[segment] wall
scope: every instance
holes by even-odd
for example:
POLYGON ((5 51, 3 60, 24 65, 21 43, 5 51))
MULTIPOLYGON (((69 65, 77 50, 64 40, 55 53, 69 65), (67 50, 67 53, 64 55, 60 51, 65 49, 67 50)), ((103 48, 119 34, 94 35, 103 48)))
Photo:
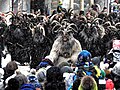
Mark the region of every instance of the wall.
MULTIPOLYGON (((30 0, 14 0, 14 13, 15 13, 19 10, 25 10, 26 12, 30 12, 30 0), (19 6, 20 4, 21 6, 19 6), (18 4, 18 2, 19 2, 19 3, 18 4), (21 4, 22 2, 22 5, 21 4)), ((0 0, 0 12, 5 12, 12 11, 12 0, 0 0)))
POLYGON ((10 5, 10 0, 0 0, 0 12, 8 12, 10 8, 9 9, 10 5))

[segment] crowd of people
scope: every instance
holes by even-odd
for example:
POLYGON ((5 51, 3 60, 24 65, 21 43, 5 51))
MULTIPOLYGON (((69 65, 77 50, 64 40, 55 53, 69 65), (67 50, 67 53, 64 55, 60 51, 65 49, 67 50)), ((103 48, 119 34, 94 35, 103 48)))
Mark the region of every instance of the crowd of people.
POLYGON ((1 82, 0 86, 1 90, 119 90, 120 86, 119 82, 120 76, 119 77, 120 72, 119 63, 118 63, 113 67, 115 68, 110 68, 111 66, 109 60, 105 60, 101 61, 100 58, 101 57, 96 57, 92 58, 92 56, 90 52, 86 50, 82 50, 77 57, 78 57, 78 59, 76 63, 70 63, 72 64, 65 62, 62 63, 58 66, 52 66, 48 64, 40 65, 39 65, 37 69, 31 69, 27 72, 29 73, 23 73, 21 69, 21 72, 16 62, 14 61, 10 61, 4 68, 0 68, 0 82, 1 82))
MULTIPOLYGON (((28 73, 24 73, 21 69, 20 71, 19 64, 14 60, 12 60, 4 67, 1 66, 0 71, 0 90, 120 90, 120 66, 119 59, 117 63, 116 61, 112 59, 115 58, 120 59, 120 58, 117 58, 118 56, 112 54, 116 54, 113 52, 120 52, 119 50, 112 50, 112 53, 107 51, 106 49, 112 49, 111 44, 111 43, 116 37, 114 36, 117 32, 114 34, 112 31, 114 28, 113 26, 111 31, 112 32, 106 31, 105 33, 107 34, 105 37, 104 34, 100 32, 100 37, 93 38, 95 37, 91 36, 91 39, 87 39, 87 35, 83 34, 84 32, 79 34, 79 35, 83 35, 83 41, 79 40, 81 44, 82 48, 82 52, 80 50, 78 56, 76 56, 77 60, 74 62, 68 61, 70 62, 63 62, 58 65, 54 65, 54 62, 51 61, 50 58, 45 58, 36 66, 34 66, 35 68, 30 67, 29 71, 26 72, 28 73), (95 38, 99 38, 99 41, 103 39, 103 37, 105 38, 103 42, 104 44, 107 40, 111 40, 110 45, 108 42, 106 46, 102 46, 106 48, 105 49, 93 47, 91 50, 90 44, 93 45, 98 45, 98 43, 94 41, 98 40, 95 38), (107 37, 107 36, 112 34, 112 38, 111 36, 107 37), (83 44, 84 40, 86 40, 85 43, 84 42, 83 44), (111 47, 108 48, 107 45, 111 47), (97 52, 95 54, 94 50, 95 51, 97 52), (100 49, 100 51, 97 50, 100 49), (94 43, 89 43, 92 42, 94 43)), ((64 17, 68 17, 66 18, 71 21, 65 21, 70 22, 71 22, 76 24, 79 28, 81 31, 79 31, 79 32, 83 31, 81 29, 90 29, 95 31, 100 25, 98 24, 102 23, 105 29, 108 30, 107 26, 114 25, 115 25, 115 23, 120 23, 118 22, 120 21, 115 18, 114 22, 112 22, 114 17, 110 16, 111 17, 107 19, 107 8, 105 6, 101 12, 98 12, 98 9, 96 5, 95 6, 93 5, 84 16, 84 11, 80 11, 79 16, 78 14, 74 14, 72 19, 70 15, 72 11, 69 10, 69 13, 65 11, 65 9, 61 7, 61 3, 58 4, 60 4, 57 11, 53 11, 52 15, 47 17, 47 19, 51 18, 56 20, 60 22, 60 20, 64 17), (93 22, 96 17, 97 17, 101 18, 99 22, 95 22, 94 26, 91 25, 92 28, 83 27, 88 24, 85 23, 93 23, 93 22), (65 12, 67 13, 64 15, 60 13, 65 12), (106 23, 107 20, 111 22, 106 23), (79 20, 81 22, 75 22, 79 20), (52 16, 57 15, 54 17, 52 16), (108 20, 110 19, 112 19, 112 20, 108 20)), ((16 39, 17 45, 21 48, 23 48, 23 46, 19 44, 17 40, 16 39)), ((120 28, 119 24, 118 26, 116 25, 116 29, 120 29, 120 28)), ((117 17, 116 14, 112 14, 112 15, 117 17)), ((53 37, 54 41, 57 38, 53 37)), ((118 35, 117 39, 119 39, 119 35, 117 34, 118 35)), ((26 42, 24 45, 28 46, 27 45, 26 42)), ((36 48, 38 48, 37 46, 36 44, 36 48)), ((34 61, 36 58, 33 59, 34 61)), ((41 14, 44 15, 44 13, 41 14)), ((74 35, 77 36, 77 35, 78 34, 74 35)), ((37 59, 41 59, 39 58, 37 58, 37 59)), ((30 39, 25 39, 28 40, 30 39)), ((26 58, 21 58, 24 59, 26 58)))

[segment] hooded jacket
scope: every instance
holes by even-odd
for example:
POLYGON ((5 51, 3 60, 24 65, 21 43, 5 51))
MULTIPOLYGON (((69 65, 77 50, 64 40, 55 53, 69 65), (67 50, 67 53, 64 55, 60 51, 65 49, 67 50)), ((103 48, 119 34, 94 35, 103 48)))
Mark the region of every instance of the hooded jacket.
POLYGON ((79 85, 78 90, 94 90, 98 90, 97 84, 93 77, 89 76, 84 76, 81 81, 80 86, 79 85), (92 89, 88 88, 86 87, 92 87, 90 88, 92 89), (89 85, 90 86, 88 86, 88 85, 89 85), (86 88, 87 89, 85 89, 85 88, 86 88))

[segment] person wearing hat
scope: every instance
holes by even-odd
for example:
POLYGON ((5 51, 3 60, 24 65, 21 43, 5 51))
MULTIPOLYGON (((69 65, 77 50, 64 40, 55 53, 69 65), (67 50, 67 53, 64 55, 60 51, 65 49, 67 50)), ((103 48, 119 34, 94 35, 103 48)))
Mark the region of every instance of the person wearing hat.
POLYGON ((79 67, 80 66, 84 66, 87 61, 90 66, 91 62, 91 53, 90 52, 86 50, 82 50, 79 54, 78 57, 77 66, 79 67))
POLYGON ((92 62, 94 65, 94 67, 97 73, 96 76, 98 79, 101 75, 100 76, 101 72, 101 71, 99 67, 100 61, 100 57, 94 57, 93 59, 92 57, 92 62))
POLYGON ((60 13, 61 13, 62 9, 62 2, 60 0, 57 7, 57 12, 60 13))
POLYGON ((32 68, 30 71, 30 74, 28 76, 28 82, 33 85, 36 89, 37 90, 43 90, 43 88, 41 84, 42 83, 39 83, 36 73, 36 70, 32 68))

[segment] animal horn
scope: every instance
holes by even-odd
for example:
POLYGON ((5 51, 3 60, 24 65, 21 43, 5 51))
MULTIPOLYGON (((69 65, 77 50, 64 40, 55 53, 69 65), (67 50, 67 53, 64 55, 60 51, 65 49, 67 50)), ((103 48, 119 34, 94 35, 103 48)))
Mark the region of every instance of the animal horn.
POLYGON ((43 26, 41 24, 40 26, 40 30, 41 30, 43 35, 45 36, 45 30, 43 26))
POLYGON ((72 14, 73 9, 70 8, 68 11, 69 14, 72 14))
POLYGON ((58 14, 54 14, 50 19, 50 21, 51 23, 58 14))
POLYGON ((59 29, 63 26, 60 24, 55 25, 52 29, 52 33, 55 33, 59 31, 59 29))
POLYGON ((16 14, 16 16, 19 16, 24 14, 20 11, 19 10, 16 14))
POLYGON ((34 26, 32 22, 29 26, 30 30, 34 27, 34 26))
POLYGON ((51 26, 54 26, 61 23, 57 22, 59 21, 53 20, 51 24, 51 26))
POLYGON ((68 31, 70 28, 76 33, 77 33, 78 29, 78 27, 74 24, 72 23, 67 26, 68 31))
POLYGON ((116 29, 117 28, 120 28, 120 23, 119 22, 115 24, 116 29))
POLYGON ((103 20, 100 18, 95 18, 92 22, 92 24, 99 20, 103 20))
POLYGON ((15 14, 11 11, 10 11, 5 14, 7 14, 6 17, 9 15, 15 16, 15 14))

